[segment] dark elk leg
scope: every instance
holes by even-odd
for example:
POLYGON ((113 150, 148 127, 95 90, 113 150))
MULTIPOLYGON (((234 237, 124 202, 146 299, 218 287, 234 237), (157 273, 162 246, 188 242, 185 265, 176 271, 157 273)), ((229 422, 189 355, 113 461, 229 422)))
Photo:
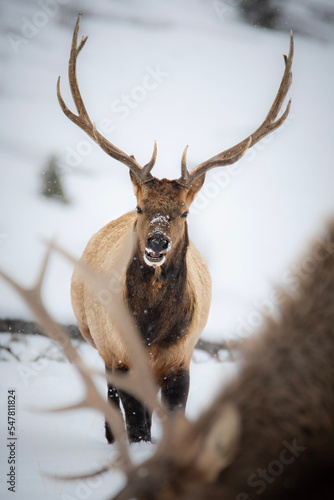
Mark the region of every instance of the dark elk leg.
POLYGON ((129 440, 130 442, 151 441, 151 415, 142 403, 141 403, 134 397, 128 393, 123 391, 119 391, 126 418, 127 431, 129 440))
MULTIPOLYGON (((119 399, 119 395, 117 389, 111 384, 107 383, 108 392, 107 397, 108 397, 108 401, 116 407, 120 409, 119 399)), ((110 444, 114 442, 114 437, 109 423, 106 419, 105 422, 105 432, 106 438, 108 442, 110 444)), ((112 373, 112 371, 110 368, 106 367, 106 373, 112 373)))
MULTIPOLYGON (((125 415, 128 436, 130 443, 144 441, 151 441, 151 415, 142 403, 137 400, 134 396, 124 391, 119 390, 118 392, 122 403, 125 415)), ((126 373, 128 370, 125 366, 117 370, 126 373)))
POLYGON ((189 389, 189 371, 183 368, 173 372, 165 377, 164 378, 161 385, 161 389, 162 399, 168 409, 171 411, 178 409, 185 410, 189 389))
MULTIPOLYGON (((113 385, 108 383, 108 400, 120 410, 120 399, 123 406, 126 419, 127 431, 130 442, 149 441, 151 440, 151 415, 143 405, 131 395, 127 392, 116 389, 113 385)), ((106 434, 106 438, 109 443, 114 443, 114 438, 109 424, 106 420, 105 424, 106 434)), ((125 367, 116 369, 118 373, 127 373, 127 368, 125 367)), ((106 367, 106 371, 112 373, 112 370, 106 367)))

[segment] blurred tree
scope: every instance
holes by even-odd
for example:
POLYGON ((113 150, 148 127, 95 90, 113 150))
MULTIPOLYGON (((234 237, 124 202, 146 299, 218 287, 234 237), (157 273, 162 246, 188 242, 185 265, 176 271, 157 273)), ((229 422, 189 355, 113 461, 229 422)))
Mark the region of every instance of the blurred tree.
POLYGON ((51 155, 48 161, 47 168, 42 171, 42 186, 41 193, 43 197, 55 199, 65 204, 70 203, 64 192, 61 173, 58 163, 57 157, 55 155, 51 155))
POLYGON ((271 0, 241 0, 239 5, 242 15, 250 24, 255 25, 266 27, 272 29, 277 29, 280 20, 281 14, 276 2, 272 2, 271 0))
POLYGON ((293 32, 317 38, 326 41, 334 42, 334 31, 333 27, 334 19, 334 0, 232 0, 238 7, 242 17, 249 23, 254 26, 260 26, 272 29, 287 31, 293 30, 293 32))

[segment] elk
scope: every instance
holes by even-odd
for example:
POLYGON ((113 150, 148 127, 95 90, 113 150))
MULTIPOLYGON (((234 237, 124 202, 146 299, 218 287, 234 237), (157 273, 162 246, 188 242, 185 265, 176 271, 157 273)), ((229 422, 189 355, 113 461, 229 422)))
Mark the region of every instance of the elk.
MULTIPOLYGON (((180 178, 172 180, 155 178, 151 173, 157 154, 156 142, 150 161, 144 166, 109 142, 97 129, 87 112, 79 89, 76 72, 77 57, 87 41, 87 37, 83 37, 78 45, 78 34, 81 16, 79 14, 73 35, 68 69, 70 87, 77 114, 73 113, 66 105, 60 93, 60 76, 57 83, 57 94, 60 105, 65 115, 85 132, 110 156, 128 167, 137 202, 137 208, 108 224, 92 237, 80 260, 101 274, 112 270, 115 261, 124 251, 126 237, 129 227, 134 232, 135 240, 133 255, 128 264, 116 281, 122 289, 124 301, 135 321, 136 327, 146 348, 154 378, 161 391, 162 399, 168 410, 185 409, 189 387, 189 366, 195 345, 206 324, 211 300, 211 277, 204 258, 189 239, 186 219, 192 202, 204 183, 206 172, 213 168, 232 164, 241 158, 249 148, 280 126, 288 116, 291 99, 282 115, 278 116, 292 81, 293 38, 291 33, 289 55, 285 58, 285 70, 276 97, 263 123, 249 136, 234 146, 214 156, 188 171, 186 163, 187 146, 182 155, 180 178)), ((100 299, 89 287, 84 277, 76 268, 72 276, 71 295, 73 308, 81 334, 100 354, 104 361, 107 373, 123 373, 131 370, 131 362, 119 325, 106 314, 100 299)), ((119 407, 120 398, 124 409, 129 442, 150 441, 151 414, 147 409, 144 401, 139 401, 132 395, 108 383, 108 399, 114 406, 119 407)), ((106 438, 110 444, 114 438, 109 423, 106 420, 106 438)))

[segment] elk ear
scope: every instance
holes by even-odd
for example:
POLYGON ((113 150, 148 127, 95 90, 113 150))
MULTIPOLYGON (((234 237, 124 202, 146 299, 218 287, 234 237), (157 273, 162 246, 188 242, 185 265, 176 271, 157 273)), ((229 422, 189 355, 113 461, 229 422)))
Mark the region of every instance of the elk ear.
POLYGON ((196 196, 202 187, 204 183, 205 179, 205 173, 196 179, 194 181, 189 189, 187 196, 187 200, 190 206, 196 196))
POLYGON ((195 425, 190 427, 184 416, 179 414, 174 416, 174 446, 176 453, 173 458, 175 462, 183 467, 189 463, 192 470, 196 471, 196 478, 193 479, 209 483, 215 480, 219 473, 232 463, 237 453, 241 432, 241 426, 240 413, 234 404, 226 402, 222 408, 210 415, 209 420, 205 415, 198 422, 197 429, 195 425))
POLYGON ((236 455, 241 432, 240 414, 234 405, 227 403, 219 413, 208 431, 202 438, 202 442, 200 448, 200 452, 197 457, 196 464, 197 469, 202 473, 206 481, 210 482, 214 480, 222 470, 224 470, 234 459, 236 455))
POLYGON ((141 185, 136 175, 130 170, 129 172, 135 195, 136 197, 137 195, 139 190, 141 186, 141 185))

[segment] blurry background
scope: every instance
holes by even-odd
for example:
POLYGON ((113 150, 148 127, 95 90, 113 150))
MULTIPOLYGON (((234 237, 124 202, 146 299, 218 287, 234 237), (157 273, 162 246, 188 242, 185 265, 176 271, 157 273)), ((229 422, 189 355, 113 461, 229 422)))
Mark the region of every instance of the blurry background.
MULTIPOLYGON (((284 68, 282 54, 289 51, 289 29, 294 29, 295 39, 294 81, 290 93, 292 106, 289 118, 284 126, 250 151, 235 170, 217 169, 210 173, 189 217, 190 236, 205 256, 213 277, 213 305, 204 337, 212 339, 249 333, 260 324, 271 289, 276 285, 288 286, 287 271, 310 236, 317 232, 334 207, 334 99, 333 95, 334 57, 334 2, 329 0, 182 0, 95 0, 0 0, 0 59, 1 63, 0 106, 1 127, 0 134, 0 267, 23 284, 28 285, 34 281, 44 251, 43 240, 52 238, 78 258, 91 235, 109 221, 134 208, 135 204, 127 168, 108 157, 80 130, 63 115, 56 97, 56 79, 61 74, 61 90, 66 103, 73 109, 68 83, 67 68, 72 34, 78 12, 83 12, 80 34, 90 37, 78 61, 78 79, 89 114, 109 140, 143 164, 150 158, 154 140, 158 142, 158 157, 154 172, 157 177, 179 178, 182 150, 189 143, 188 166, 192 167, 244 138, 262 122, 275 96, 284 68)), ((71 267, 58 256, 53 256, 44 287, 45 300, 53 315, 63 323, 74 322, 69 295, 71 267)), ((0 317, 31 318, 30 314, 12 291, 0 282, 0 317)))

